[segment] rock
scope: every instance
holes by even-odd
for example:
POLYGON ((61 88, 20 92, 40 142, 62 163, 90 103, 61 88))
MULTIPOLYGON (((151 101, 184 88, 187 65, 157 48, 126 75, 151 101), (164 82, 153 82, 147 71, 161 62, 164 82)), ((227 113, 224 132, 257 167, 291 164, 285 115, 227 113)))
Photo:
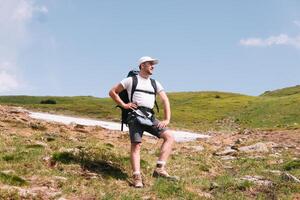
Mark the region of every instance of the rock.
POLYGON ((236 144, 240 144, 244 141, 240 138, 236 140, 235 143, 236 144))
POLYGON ((0 171, 6 174, 12 174, 16 172, 13 170, 2 170, 4 171, 0 171))
POLYGON ((230 170, 234 168, 231 166, 226 165, 222 167, 225 169, 226 169, 230 170))
POLYGON ((150 196, 144 196, 143 195, 142 200, 150 200, 155 199, 150 196))
POLYGON ((291 148, 296 149, 296 145, 288 144, 286 144, 285 147, 287 148, 291 148))
POLYGON ((222 156, 220 159, 225 161, 230 160, 234 160, 237 158, 233 156, 228 156, 230 155, 226 156, 222 156))
POLYGON ((198 195, 205 198, 206 199, 214 199, 213 195, 212 195, 209 193, 201 191, 202 192, 198 192, 198 195))
POLYGON ((79 155, 80 153, 80 149, 78 148, 67 148, 61 147, 59 150, 59 152, 65 152, 70 153, 74 155, 79 155))
POLYGON ((67 181, 67 178, 60 176, 54 176, 55 181, 56 180, 63 181, 63 182, 67 181))
POLYGON ((5 124, 2 122, 0 122, 0 127, 5 127, 5 124))
POLYGON ((284 172, 277 170, 266 170, 266 171, 277 175, 281 175, 284 180, 291 181, 296 183, 300 183, 300 180, 296 177, 286 172, 284 172))
POLYGON ((193 152, 199 152, 204 150, 204 147, 201 145, 197 145, 199 146, 193 146, 189 147, 191 148, 193 152))
POLYGON ((273 183, 272 182, 268 180, 263 177, 259 176, 250 176, 248 175, 242 178, 240 179, 243 180, 249 181, 254 183, 254 184, 266 186, 271 186, 273 183))
POLYGON ((40 141, 37 141, 33 144, 43 146, 44 147, 48 147, 48 144, 40 141))
POLYGON ((216 188, 219 188, 219 184, 215 183, 217 182, 213 182, 210 184, 210 188, 208 189, 212 190, 216 188))
POLYGON ((237 149, 240 151, 245 152, 247 153, 250 152, 269 152, 269 150, 266 144, 259 142, 261 143, 257 143, 253 145, 241 147, 237 149))
POLYGON ((36 122, 30 122, 29 125, 29 127, 33 129, 34 130, 39 130, 43 131, 47 129, 46 125, 44 124, 46 123, 36 122))
POLYGON ((52 157, 48 156, 44 157, 42 159, 48 166, 52 168, 53 167, 55 167, 57 163, 56 162, 53 158, 52 160, 52 157))
POLYGON ((76 131, 84 133, 89 133, 90 132, 87 128, 87 126, 79 124, 75 124, 75 126, 73 123, 73 130, 76 131))
POLYGON ((296 177, 286 172, 283 172, 282 174, 282 178, 286 180, 291 181, 296 183, 300 183, 300 180, 296 177))
POLYGON ((277 170, 266 170, 264 171, 269 172, 277 175, 281 175, 283 173, 281 171, 277 170))
POLYGON ((229 155, 233 155, 236 154, 237 151, 233 149, 230 147, 226 147, 224 151, 214 153, 214 155, 221 156, 229 155))
POLYGON ((251 159, 260 160, 265 159, 265 157, 260 155, 256 155, 252 156, 247 157, 251 159))
POLYGON ((244 130, 240 130, 238 134, 248 135, 253 133, 253 131, 248 129, 242 129, 244 130))
POLYGON ((280 158, 281 156, 281 154, 279 153, 273 153, 275 154, 271 154, 270 156, 276 158, 280 158))
POLYGON ((2 189, 13 190, 17 190, 19 197, 21 197, 22 200, 23 198, 30 199, 36 199, 37 196, 42 194, 44 198, 42 199, 52 199, 58 196, 62 195, 62 193, 61 192, 56 190, 56 189, 43 186, 41 187, 33 187, 24 189, 24 188, 19 187, 15 186, 1 185, 0 188, 2 189))
POLYGON ((26 114, 30 113, 28 111, 20 107, 15 107, 17 108, 11 108, 9 111, 9 113, 14 114, 20 114, 21 113, 26 114))

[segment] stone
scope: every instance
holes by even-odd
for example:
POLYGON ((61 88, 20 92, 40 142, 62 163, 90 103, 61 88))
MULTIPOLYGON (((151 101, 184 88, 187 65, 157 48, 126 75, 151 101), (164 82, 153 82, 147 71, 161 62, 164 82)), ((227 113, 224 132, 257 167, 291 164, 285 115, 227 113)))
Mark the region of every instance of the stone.
POLYGON ((291 181, 296 183, 300 183, 300 180, 296 177, 286 172, 284 172, 283 171, 282 176, 285 180, 291 181))
POLYGON ((279 170, 265 170, 265 172, 269 172, 277 175, 281 175, 283 173, 279 170))
POLYGON ((251 176, 247 175, 242 178, 240 179, 243 180, 244 180, 252 182, 255 184, 260 185, 267 186, 271 186, 273 183, 272 182, 268 180, 263 177, 259 176, 251 176))
POLYGON ((212 190, 216 188, 219 188, 219 184, 215 183, 217 182, 213 182, 210 184, 210 188, 208 189, 212 190))
POLYGON ((235 160, 236 158, 237 157, 226 155, 228 156, 222 156, 220 159, 225 161, 230 160, 235 160))
POLYGON ((235 143, 236 144, 240 144, 244 141, 240 138, 236 140, 235 143))
POLYGON ((254 145, 246 146, 245 146, 238 148, 239 151, 246 152, 269 152, 269 150, 266 144, 260 142, 255 144, 254 145))
POLYGON ((204 150, 204 147, 201 145, 197 145, 199 146, 193 146, 189 147, 191 148, 193 152, 199 152, 204 150))
POLYGON ((230 147, 226 147, 224 151, 222 151, 214 153, 215 155, 220 156, 231 155, 236 154, 237 151, 233 149, 230 147))

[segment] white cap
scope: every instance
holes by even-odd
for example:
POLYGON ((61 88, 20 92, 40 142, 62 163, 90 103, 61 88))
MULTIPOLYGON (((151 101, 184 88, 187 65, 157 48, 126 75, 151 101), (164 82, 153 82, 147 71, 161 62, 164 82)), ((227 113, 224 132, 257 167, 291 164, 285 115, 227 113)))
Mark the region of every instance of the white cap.
POLYGON ((158 64, 159 63, 158 59, 155 59, 148 56, 144 56, 140 58, 138 62, 139 62, 139 67, 142 63, 150 61, 154 63, 154 64, 158 64))

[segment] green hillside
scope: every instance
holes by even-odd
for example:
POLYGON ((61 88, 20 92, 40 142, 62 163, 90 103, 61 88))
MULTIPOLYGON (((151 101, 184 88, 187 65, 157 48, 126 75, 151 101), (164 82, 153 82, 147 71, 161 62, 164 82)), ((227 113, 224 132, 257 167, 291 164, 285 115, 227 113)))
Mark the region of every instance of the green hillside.
POLYGON ((268 91, 264 92, 261 96, 262 96, 279 97, 292 95, 296 94, 300 94, 300 85, 296 85, 298 86, 289 87, 276 90, 272 91, 268 91))
MULTIPOLYGON (((220 92, 188 92, 172 93, 168 94, 171 103, 172 115, 172 121, 170 126, 174 128, 198 131, 217 130, 230 130, 238 128, 262 128, 266 129, 283 128, 299 128, 300 120, 300 108, 298 104, 300 100, 300 94, 296 93, 298 86, 267 93, 258 97, 244 95, 240 94, 220 92)), ((109 98, 99 98, 88 96, 66 97, 54 97, 47 96, 43 97, 23 96, 1 96, 0 103, 8 105, 22 106, 28 109, 56 113, 80 116, 109 120, 118 121, 120 117, 120 110, 115 107, 115 103, 109 98), (56 100, 56 104, 41 104, 42 100, 56 100)), ((161 111, 158 115, 161 119, 163 113, 162 105, 160 105, 161 111)))
POLYGON ((108 120, 117 119, 118 115, 116 107, 115 109, 115 104, 108 98, 98 98, 90 96, 61 97, 53 96, 0 96, 0 104, 19 106, 25 107, 25 108, 37 111, 47 111, 53 113, 65 114, 78 116, 91 117, 101 119, 106 119, 108 120), (56 104, 41 104, 41 102, 46 100, 52 100, 56 101, 56 104))

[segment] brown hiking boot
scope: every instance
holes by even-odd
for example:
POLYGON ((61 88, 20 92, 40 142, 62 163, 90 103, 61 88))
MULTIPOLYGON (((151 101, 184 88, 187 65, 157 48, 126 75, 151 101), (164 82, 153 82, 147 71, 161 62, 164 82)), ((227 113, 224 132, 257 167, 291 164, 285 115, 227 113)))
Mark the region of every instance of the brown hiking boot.
POLYGON ((142 188, 143 187, 142 176, 139 174, 134 174, 133 177, 133 186, 136 188, 142 188))
POLYGON ((157 178, 160 177, 176 181, 180 180, 179 179, 179 177, 175 176, 170 176, 167 172, 163 166, 157 165, 156 169, 154 171, 152 176, 157 178))

